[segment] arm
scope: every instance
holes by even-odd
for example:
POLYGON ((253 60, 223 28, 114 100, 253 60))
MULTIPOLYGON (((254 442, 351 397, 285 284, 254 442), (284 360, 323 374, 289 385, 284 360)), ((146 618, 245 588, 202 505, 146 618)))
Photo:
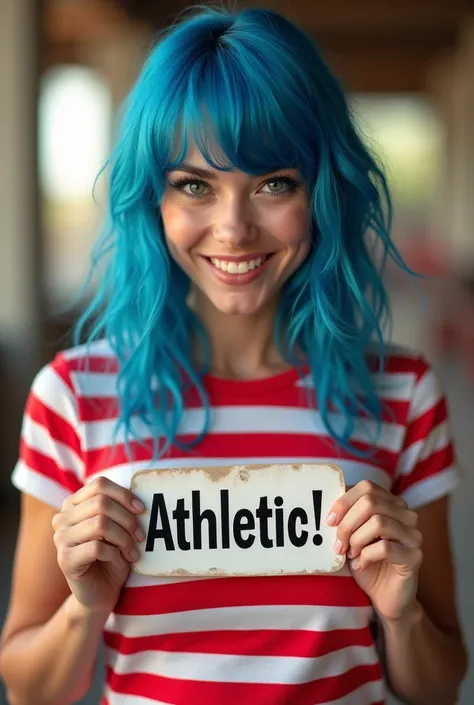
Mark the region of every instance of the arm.
POLYGON ((424 507, 418 513, 408 508, 406 502, 383 488, 368 481, 362 481, 350 489, 334 503, 326 522, 338 526, 335 548, 338 553, 347 553, 354 578, 372 602, 383 639, 382 657, 385 661, 385 672, 393 692, 408 705, 456 705, 459 687, 466 670, 466 655, 460 634, 455 607, 453 573, 450 556, 447 522, 447 498, 442 499, 424 507), (426 545, 423 562, 422 542, 424 536, 426 545))
POLYGON ((52 520, 57 510, 25 494, 22 499, 22 516, 15 560, 11 599, 8 616, 2 635, 0 657, 0 673, 5 681, 11 705, 69 705, 82 697, 90 686, 98 649, 107 615, 86 611, 70 592, 68 585, 58 565, 56 549, 53 540, 52 520))
POLYGON ((399 621, 380 621, 383 635, 385 667, 389 683, 396 696, 408 705, 455 705, 458 697, 458 689, 467 669, 467 657, 460 630, 455 603, 455 586, 449 540, 448 499, 444 498, 418 510, 418 527, 424 536, 423 547, 423 560, 419 574, 417 599, 412 611, 399 621))

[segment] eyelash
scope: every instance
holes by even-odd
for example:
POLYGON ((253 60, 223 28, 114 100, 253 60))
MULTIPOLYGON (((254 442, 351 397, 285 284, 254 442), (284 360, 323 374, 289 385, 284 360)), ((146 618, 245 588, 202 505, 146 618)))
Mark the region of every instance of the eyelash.
MULTIPOLYGON (((280 192, 268 192, 265 194, 274 197, 279 197, 286 194, 295 192, 302 185, 295 178, 289 175, 283 174, 276 177, 273 177, 264 182, 263 186, 276 181, 284 182, 289 187, 285 190, 280 192)), ((188 197, 194 199, 201 199, 208 195, 207 193, 198 195, 187 192, 184 191, 184 187, 191 184, 203 184, 208 188, 209 184, 199 178, 181 177, 169 183, 171 187, 183 193, 188 197)))

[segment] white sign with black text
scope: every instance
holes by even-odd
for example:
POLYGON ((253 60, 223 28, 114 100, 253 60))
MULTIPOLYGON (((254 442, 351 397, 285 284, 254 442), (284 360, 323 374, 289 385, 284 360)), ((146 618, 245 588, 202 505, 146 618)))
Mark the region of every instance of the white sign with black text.
POLYGON ((132 476, 131 490, 147 507, 140 519, 147 539, 137 547, 141 555, 133 566, 134 571, 143 575, 164 576, 232 576, 329 573, 342 569, 345 559, 333 550, 337 529, 327 526, 325 519, 334 501, 345 492, 343 471, 335 464, 282 464, 173 468, 139 471, 132 476))

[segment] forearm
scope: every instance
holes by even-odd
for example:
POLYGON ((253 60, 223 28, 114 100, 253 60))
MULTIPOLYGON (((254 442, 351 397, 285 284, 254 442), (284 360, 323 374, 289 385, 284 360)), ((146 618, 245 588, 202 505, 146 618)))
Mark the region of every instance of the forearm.
POLYGON ((95 662, 107 615, 89 615, 71 594, 46 624, 28 629, 11 636, 3 646, 0 663, 2 676, 6 684, 8 695, 11 705, 69 705, 77 701, 89 688, 93 674, 95 662))
POLYGON ((387 677, 394 694, 402 701, 410 705, 456 705, 458 697, 458 689, 466 670, 466 654, 459 633, 454 631, 442 631, 433 624, 418 602, 414 611, 408 618, 397 623, 382 624, 385 662, 387 677))

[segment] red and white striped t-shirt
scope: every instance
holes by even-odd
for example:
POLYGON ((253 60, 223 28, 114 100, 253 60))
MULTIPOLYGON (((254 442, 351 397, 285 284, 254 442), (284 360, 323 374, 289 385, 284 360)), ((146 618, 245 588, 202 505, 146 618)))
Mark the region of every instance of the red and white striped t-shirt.
MULTIPOLYGON (((368 598, 357 586, 347 567, 333 575, 250 578, 148 578, 132 572, 105 627, 106 673, 103 705, 323 705, 379 705, 385 701, 381 669, 369 626, 373 612, 368 598)), ((129 463, 120 435, 115 453, 109 451, 117 413, 116 380, 117 364, 106 343, 95 343, 85 372, 85 349, 76 348, 63 352, 39 372, 33 384, 25 411, 20 456, 13 474, 14 486, 60 509, 64 498, 101 474, 128 488, 135 470, 162 466, 213 465, 291 461, 316 462, 331 460, 342 466, 347 486, 367 478, 403 496, 412 507, 421 506, 451 491, 458 481, 444 398, 431 368, 421 356, 392 351, 385 374, 373 375, 388 409, 375 455, 368 462, 336 448, 325 430, 318 412, 308 407, 305 386, 311 383, 292 370, 258 381, 234 381, 207 377, 206 384, 213 412, 210 433, 190 455, 173 447, 165 459, 151 463, 151 443, 132 444, 135 460, 129 463)), ((184 414, 180 438, 183 442, 200 430, 203 410, 191 401, 184 414)), ((353 440, 364 446, 365 436, 356 429, 353 440)), ((147 429, 137 422, 134 430, 147 438, 147 429)))

